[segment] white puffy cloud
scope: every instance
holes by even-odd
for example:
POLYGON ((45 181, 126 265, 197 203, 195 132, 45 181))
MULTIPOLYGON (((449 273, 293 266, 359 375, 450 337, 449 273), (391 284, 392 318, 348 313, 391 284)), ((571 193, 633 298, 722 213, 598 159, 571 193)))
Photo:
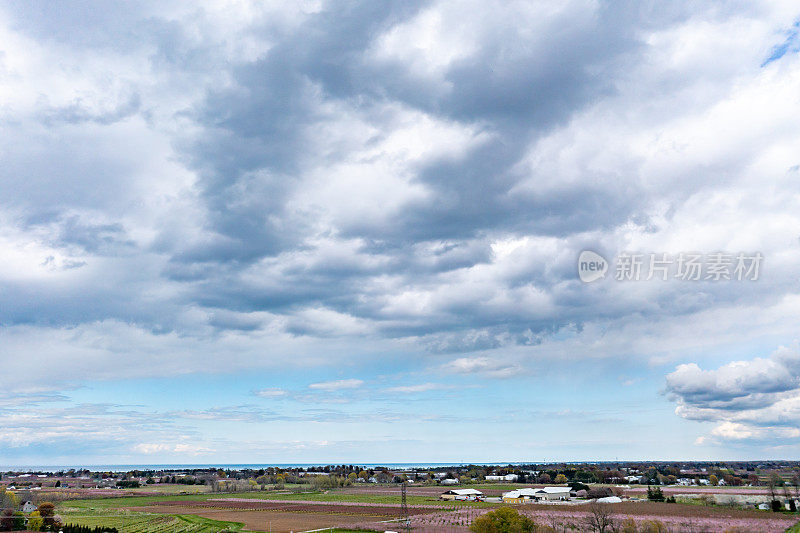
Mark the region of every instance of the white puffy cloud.
POLYGON ((734 361, 714 370, 703 370, 695 363, 683 364, 667 376, 667 387, 671 394, 692 405, 711 408, 732 408, 742 404, 759 406, 760 401, 769 401, 770 395, 779 394, 796 389, 800 384, 800 353, 782 347, 769 358, 758 358, 748 361, 734 361))
POLYGON ((797 428, 800 423, 800 353, 796 344, 792 348, 781 347, 767 358, 756 358, 752 360, 732 362, 713 370, 703 370, 695 363, 682 364, 666 377, 666 391, 671 400, 677 402, 676 413, 686 419, 715 423, 710 436, 725 440, 752 440, 787 439, 795 441, 800 437, 800 432, 797 428))

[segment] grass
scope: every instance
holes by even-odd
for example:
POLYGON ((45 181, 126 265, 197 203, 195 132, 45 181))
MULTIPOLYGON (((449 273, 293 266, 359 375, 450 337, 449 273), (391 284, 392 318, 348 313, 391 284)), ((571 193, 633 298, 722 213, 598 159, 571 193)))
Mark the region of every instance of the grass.
POLYGON ((107 510, 100 512, 93 512, 82 509, 60 509, 59 513, 66 524, 75 524, 93 527, 100 526, 115 527, 125 533, 217 533, 222 530, 237 531, 241 530, 245 524, 234 522, 220 521, 193 515, 167 515, 147 513, 129 513, 119 512, 113 513, 107 510))
POLYGON ((91 498, 87 499, 71 500, 61 503, 58 507, 70 508, 74 508, 82 510, 103 510, 135 506, 145 506, 164 501, 184 501, 188 502, 197 501, 203 501, 213 497, 218 497, 220 494, 198 494, 194 495, 170 495, 148 496, 128 496, 108 498, 91 498))
POLYGON ((800 522, 797 523, 788 529, 787 528, 786 533, 800 533, 800 522))

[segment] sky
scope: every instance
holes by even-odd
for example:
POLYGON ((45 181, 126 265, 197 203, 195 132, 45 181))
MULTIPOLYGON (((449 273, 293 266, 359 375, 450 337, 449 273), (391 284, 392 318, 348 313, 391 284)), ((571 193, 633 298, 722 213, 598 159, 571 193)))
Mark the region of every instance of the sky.
POLYGON ((0 5, 0 465, 469 462, 800 458, 800 9, 795 2, 383 1, 54 2, 19 0, 0 5), (586 250, 598 255, 606 273, 590 282, 580 277, 578 258, 586 250), (698 279, 681 277, 682 259, 694 254, 704 269, 698 279), (665 259, 665 275, 634 277, 626 263, 652 273, 652 258, 665 259), (742 275, 735 267, 742 256, 759 267, 742 275))

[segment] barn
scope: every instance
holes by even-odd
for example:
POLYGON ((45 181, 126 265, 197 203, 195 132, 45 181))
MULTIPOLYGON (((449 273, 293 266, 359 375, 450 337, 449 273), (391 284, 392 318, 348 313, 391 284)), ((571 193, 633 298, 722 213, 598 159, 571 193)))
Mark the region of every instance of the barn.
POLYGON ((570 487, 545 487, 543 488, 526 488, 513 490, 502 495, 503 502, 510 503, 528 503, 532 501, 558 501, 570 499, 570 487))
POLYGON ((475 501, 483 498, 483 494, 481 491, 474 489, 452 489, 443 493, 439 498, 443 500, 468 500, 475 501))

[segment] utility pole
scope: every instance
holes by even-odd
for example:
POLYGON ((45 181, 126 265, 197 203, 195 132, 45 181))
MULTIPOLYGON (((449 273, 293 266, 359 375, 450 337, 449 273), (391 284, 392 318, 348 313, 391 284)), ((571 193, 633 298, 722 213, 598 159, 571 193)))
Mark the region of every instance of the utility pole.
POLYGON ((403 526, 406 531, 410 531, 410 521, 407 503, 407 484, 404 480, 401 485, 401 511, 403 526))

